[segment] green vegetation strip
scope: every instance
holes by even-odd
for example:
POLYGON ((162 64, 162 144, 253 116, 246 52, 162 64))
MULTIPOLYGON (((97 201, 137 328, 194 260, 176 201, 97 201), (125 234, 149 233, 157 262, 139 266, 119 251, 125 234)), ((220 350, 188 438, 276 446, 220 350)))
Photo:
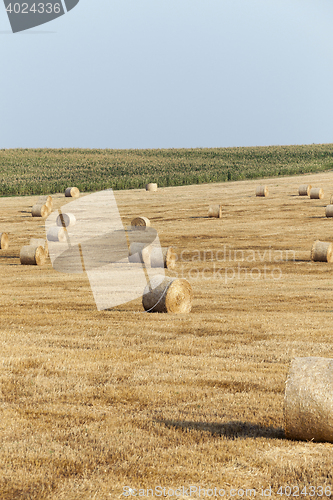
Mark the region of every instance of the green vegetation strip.
POLYGON ((157 182, 159 186, 174 186, 239 180, 320 172, 331 169, 333 165, 333 144, 318 145, 284 146, 233 148, 187 149, 131 150, 47 149, 22 149, 0 150, 0 196, 43 194, 62 192, 69 186, 76 186, 82 191, 95 191, 111 188, 118 190, 144 187, 147 182, 157 182))

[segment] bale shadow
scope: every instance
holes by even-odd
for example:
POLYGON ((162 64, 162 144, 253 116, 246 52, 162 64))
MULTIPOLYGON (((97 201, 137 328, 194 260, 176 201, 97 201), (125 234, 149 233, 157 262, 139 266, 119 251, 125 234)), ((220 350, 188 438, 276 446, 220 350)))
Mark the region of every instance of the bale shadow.
POLYGON ((264 437, 274 439, 285 439, 285 431, 280 427, 276 428, 271 426, 268 427, 248 422, 236 421, 232 421, 225 423, 211 423, 203 422, 181 421, 157 419, 155 422, 163 424, 167 427, 180 429, 185 431, 192 430, 197 430, 206 432, 210 432, 214 436, 222 436, 232 440, 239 438, 251 438, 255 439, 264 437))
POLYGON ((212 219, 211 217, 205 216, 190 216, 189 219, 212 219))

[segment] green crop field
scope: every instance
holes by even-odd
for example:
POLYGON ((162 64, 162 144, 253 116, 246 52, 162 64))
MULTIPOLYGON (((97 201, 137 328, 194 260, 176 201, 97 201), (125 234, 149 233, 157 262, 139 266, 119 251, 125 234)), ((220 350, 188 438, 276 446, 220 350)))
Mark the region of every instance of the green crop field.
POLYGON ((120 189, 142 188, 147 182, 157 182, 159 186, 172 186, 257 178, 319 172, 331 169, 333 165, 333 144, 318 145, 231 148, 185 149, 133 150, 47 149, 14 149, 0 150, 0 175, 1 181, 0 196, 43 194, 61 192, 70 185, 75 185, 82 191, 95 191, 109 188, 120 189))

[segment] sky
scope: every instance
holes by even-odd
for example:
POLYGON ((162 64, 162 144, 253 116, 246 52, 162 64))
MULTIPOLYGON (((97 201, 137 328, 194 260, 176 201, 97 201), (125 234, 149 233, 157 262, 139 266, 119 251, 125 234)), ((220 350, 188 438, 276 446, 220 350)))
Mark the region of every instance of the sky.
POLYGON ((333 2, 329 0, 100 0, 81 0, 70 12, 44 25, 19 33, 12 34, 4 3, 0 0, 0 148, 107 148, 116 149, 225 147, 333 143, 333 2))

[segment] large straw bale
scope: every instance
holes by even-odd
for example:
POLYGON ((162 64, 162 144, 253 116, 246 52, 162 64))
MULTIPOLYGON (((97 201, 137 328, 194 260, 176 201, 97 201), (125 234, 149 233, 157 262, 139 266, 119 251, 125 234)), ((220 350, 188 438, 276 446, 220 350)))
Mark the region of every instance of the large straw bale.
POLYGON ((151 254, 151 268, 158 268, 175 269, 176 265, 177 255, 172 247, 163 247, 165 248, 157 247, 153 247, 151 254))
POLYGON ((21 248, 20 255, 20 260, 21 264, 26 265, 34 265, 41 266, 45 264, 46 257, 45 254, 44 248, 41 246, 26 245, 21 248))
POLYGON ((261 185, 256 187, 256 196, 259 197, 267 197, 269 193, 267 186, 263 186, 261 185))
POLYGON ((53 207, 53 204, 52 197, 48 195, 43 195, 42 197, 41 195, 37 201, 36 205, 43 205, 45 204, 48 208, 49 212, 51 212, 53 207))
POLYGON ((46 257, 49 255, 48 250, 48 244, 47 240, 40 238, 31 238, 29 244, 31 246, 36 246, 34 247, 42 246, 45 252, 46 257))
POLYGON ((66 235, 64 227, 54 226, 48 230, 47 236, 47 240, 50 241, 55 242, 59 242, 63 243, 66 242, 66 235))
POLYGON ((217 205, 217 204, 215 205, 211 205, 209 208, 208 213, 208 217, 222 218, 222 205, 217 205))
POLYGON ((32 207, 32 216, 34 217, 38 217, 47 218, 50 213, 50 211, 46 204, 41 205, 37 205, 37 204, 32 207))
POLYGON ((333 204, 331 204, 326 206, 325 213, 326 217, 333 217, 333 204))
POLYGON ((146 191, 150 191, 153 192, 157 191, 157 187, 158 187, 156 183, 149 183, 147 184, 146 185, 146 191))
POLYGON ((0 233, 0 249, 3 250, 7 250, 9 246, 9 239, 7 233, 3 232, 4 233, 0 233))
POLYGON ((67 227, 74 226, 76 222, 76 218, 74 214, 70 213, 62 213, 57 216, 56 222, 57 226, 62 227, 67 227))
POLYGON ((286 437, 295 440, 302 440, 322 442, 333 442, 333 359, 316 357, 299 357, 293 359, 286 384, 284 406, 285 430, 286 437))
POLYGON ((324 196, 324 192, 322 188, 312 188, 310 191, 310 198, 313 199, 322 199, 324 196))
POLYGON ((313 245, 311 249, 311 260, 319 262, 333 262, 333 243, 331 242, 323 242, 319 240, 316 240, 313 245))
POLYGON ((299 195, 302 196, 309 196, 310 192, 310 191, 312 187, 311 185, 304 184, 299 186, 299 195))
POLYGON ((159 275, 152 278, 147 286, 145 287, 143 295, 143 307, 148 312, 173 313, 190 313, 192 306, 193 294, 191 284, 185 279, 172 278, 159 275))
POLYGON ((138 242, 134 242, 130 244, 129 253, 129 262, 132 263, 144 263, 146 267, 151 267, 151 256, 152 246, 147 244, 138 242))
POLYGON ((80 196, 80 192, 78 188, 76 187, 68 187, 65 191, 65 197, 79 198, 78 197, 80 196))
POLYGON ((150 221, 147 217, 141 216, 143 217, 137 217, 132 220, 131 223, 132 228, 135 229, 141 230, 151 226, 150 221))

